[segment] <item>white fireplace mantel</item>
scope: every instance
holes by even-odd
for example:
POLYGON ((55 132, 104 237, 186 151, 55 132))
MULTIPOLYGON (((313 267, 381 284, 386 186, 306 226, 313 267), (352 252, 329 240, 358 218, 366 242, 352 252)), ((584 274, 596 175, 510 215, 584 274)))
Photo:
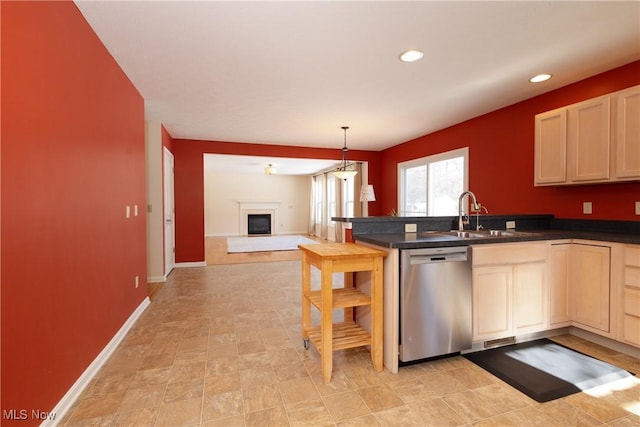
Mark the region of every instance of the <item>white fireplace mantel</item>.
POLYGON ((278 209, 280 205, 279 201, 272 202, 268 201, 249 201, 237 200, 238 204, 239 204, 240 210, 247 209, 278 209))

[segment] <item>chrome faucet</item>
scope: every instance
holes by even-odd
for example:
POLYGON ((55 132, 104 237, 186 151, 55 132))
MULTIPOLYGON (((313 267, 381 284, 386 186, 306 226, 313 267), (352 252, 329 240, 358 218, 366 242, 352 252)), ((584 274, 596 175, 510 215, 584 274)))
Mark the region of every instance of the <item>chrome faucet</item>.
MULTIPOLYGON (((464 191, 459 197, 459 209, 458 228, 459 232, 464 230, 464 224, 469 222, 463 221, 463 209, 462 205, 464 197, 468 195, 472 200, 473 208, 477 213, 480 209, 480 205, 478 203, 474 193, 470 191, 464 191)), ((479 220, 477 220, 477 229, 480 230, 479 220)))

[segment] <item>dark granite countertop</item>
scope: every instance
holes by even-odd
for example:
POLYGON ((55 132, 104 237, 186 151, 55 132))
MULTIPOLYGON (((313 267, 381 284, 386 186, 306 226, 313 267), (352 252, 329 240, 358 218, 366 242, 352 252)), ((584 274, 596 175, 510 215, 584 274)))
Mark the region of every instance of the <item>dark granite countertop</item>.
POLYGON ((495 237, 491 236, 475 238, 461 238, 456 236, 429 232, 405 233, 385 233, 357 234, 353 236, 355 240, 377 245, 382 247, 402 249, 412 249, 430 247, 466 246, 479 244, 500 243, 552 240, 580 239, 597 241, 636 244, 640 244, 640 234, 634 233, 621 233, 568 230, 522 230, 525 232, 510 236, 501 236, 495 237))

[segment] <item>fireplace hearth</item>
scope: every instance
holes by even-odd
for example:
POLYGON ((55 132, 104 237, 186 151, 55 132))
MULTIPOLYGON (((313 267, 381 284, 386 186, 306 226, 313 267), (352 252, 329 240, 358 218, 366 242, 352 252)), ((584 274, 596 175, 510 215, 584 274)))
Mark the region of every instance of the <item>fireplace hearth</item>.
POLYGON ((248 235, 271 235, 271 214, 247 214, 247 231, 248 235))

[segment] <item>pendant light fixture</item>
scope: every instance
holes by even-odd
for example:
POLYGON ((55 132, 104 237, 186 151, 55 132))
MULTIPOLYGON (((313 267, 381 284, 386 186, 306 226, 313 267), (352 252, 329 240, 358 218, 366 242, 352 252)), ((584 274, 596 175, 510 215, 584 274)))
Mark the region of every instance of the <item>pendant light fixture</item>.
POLYGON ((334 174, 337 178, 346 180, 355 176, 357 172, 354 168, 353 163, 348 163, 347 160, 348 149, 346 143, 346 133, 349 128, 348 126, 342 126, 344 133, 344 145, 342 149, 342 160, 340 165, 334 172, 334 174))

